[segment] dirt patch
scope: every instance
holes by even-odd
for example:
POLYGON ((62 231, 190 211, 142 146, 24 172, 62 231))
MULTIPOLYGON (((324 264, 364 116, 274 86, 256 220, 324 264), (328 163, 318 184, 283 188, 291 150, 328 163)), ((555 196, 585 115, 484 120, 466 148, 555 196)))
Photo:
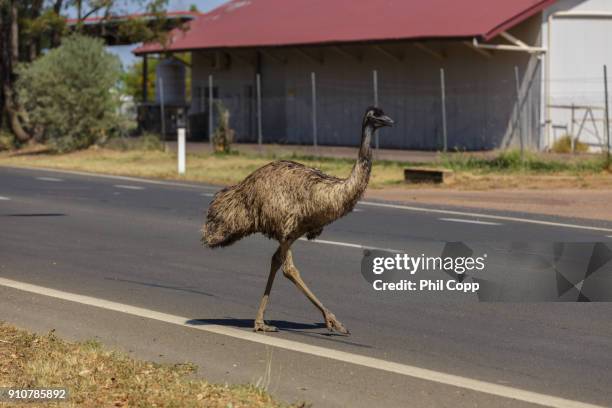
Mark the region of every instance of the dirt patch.
POLYGON ((421 188, 417 189, 401 188, 389 188, 385 189, 370 189, 366 194, 367 198, 404 202, 410 204, 429 204, 451 206, 458 206, 477 209, 490 209, 542 214, 567 217, 612 221, 612 189, 557 189, 553 188, 525 189, 495 189, 486 191, 468 190, 461 191, 435 188, 421 188))

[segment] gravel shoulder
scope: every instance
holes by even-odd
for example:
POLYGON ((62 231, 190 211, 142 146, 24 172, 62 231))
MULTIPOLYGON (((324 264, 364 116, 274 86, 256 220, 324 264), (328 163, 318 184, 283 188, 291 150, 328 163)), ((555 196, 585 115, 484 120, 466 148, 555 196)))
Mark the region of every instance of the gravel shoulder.
POLYGON ((410 204, 429 204, 447 206, 457 206, 471 208, 522 212, 576 218, 580 218, 612 221, 612 189, 581 189, 577 188, 557 189, 496 189, 484 191, 474 191, 428 188, 415 189, 403 188, 388 188, 384 189, 369 189, 365 198, 402 202, 410 204))

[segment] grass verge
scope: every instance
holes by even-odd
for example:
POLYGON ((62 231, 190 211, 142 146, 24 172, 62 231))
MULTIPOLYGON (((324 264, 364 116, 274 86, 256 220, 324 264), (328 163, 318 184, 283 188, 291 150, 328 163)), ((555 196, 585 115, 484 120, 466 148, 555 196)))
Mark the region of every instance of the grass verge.
MULTIPOLYGON (((0 164, 8 165, 40 167, 75 170, 120 175, 166 179, 177 179, 203 182, 220 185, 233 184, 243 179, 253 171, 275 159, 283 158, 298 160, 306 165, 316 167, 328 173, 345 178, 350 172, 355 160, 300 157, 290 155, 281 157, 262 157, 244 154, 188 154, 187 159, 187 175, 177 176, 176 155, 170 152, 156 150, 138 149, 131 150, 102 148, 91 148, 86 150, 63 154, 56 154, 39 150, 15 152, 0 152, 0 164)), ((396 184, 401 181, 402 167, 397 163, 376 163, 372 180, 373 186, 380 187, 391 184, 396 184)))
MULTIPOLYGON (((0 321, 0 387, 44 388, 67 387, 70 399, 60 406, 113 407, 261 407, 283 407, 264 391, 253 386, 238 386, 216 385, 192 378, 197 367, 190 364, 164 365, 135 360, 120 353, 106 350, 96 341, 72 343, 61 340, 52 333, 43 336, 35 335, 0 321)), ((20 406, 37 406, 34 404, 16 404, 20 406)), ((49 406, 42 402, 39 406, 49 406)))
MULTIPOLYGON (((261 166, 275 159, 289 159, 298 161, 339 177, 347 177, 354 163, 353 159, 315 157, 287 153, 263 156, 248 153, 222 154, 189 154, 187 158, 187 175, 177 176, 175 154, 161 150, 149 143, 131 143, 103 148, 97 147, 65 154, 55 154, 44 151, 41 147, 15 152, 0 152, 0 164, 75 170, 129 176, 187 180, 222 185, 234 184, 261 166)), ((404 186, 403 171, 407 166, 440 167, 453 170, 455 175, 450 182, 438 188, 479 189, 506 188, 589 188, 612 187, 612 177, 608 171, 604 171, 604 162, 601 156, 562 156, 554 157, 529 153, 522 160, 518 151, 508 151, 489 157, 464 153, 440 154, 436 160, 429 163, 416 163, 392 161, 374 161, 370 188, 378 189, 393 186, 404 186)))

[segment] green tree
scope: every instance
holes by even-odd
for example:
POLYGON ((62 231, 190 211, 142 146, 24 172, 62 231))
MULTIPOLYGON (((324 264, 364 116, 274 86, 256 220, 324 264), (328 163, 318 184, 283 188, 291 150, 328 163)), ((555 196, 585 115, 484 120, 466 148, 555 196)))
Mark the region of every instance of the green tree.
MULTIPOLYGON (((144 80, 143 75, 143 61, 137 61, 128 67, 123 73, 121 79, 124 86, 124 92, 134 98, 134 101, 143 101, 143 89, 142 85, 144 80)), ((156 68, 158 63, 158 59, 149 58, 147 66, 147 91, 149 100, 154 99, 156 75, 156 68)))
MULTIPOLYGON (((144 80, 143 75, 143 61, 137 61, 128 67, 123 73, 121 78, 124 93, 133 97, 135 101, 143 101, 143 89, 142 85, 144 80)), ((149 58, 147 66, 147 92, 149 101, 153 100, 155 96, 156 74, 156 69, 160 59, 149 58)), ((175 53, 171 55, 185 64, 187 70, 191 70, 191 53, 175 53)), ((188 100, 191 98, 191 75, 186 75, 185 86, 186 96, 188 100)))
POLYGON ((113 89, 119 80, 120 72, 120 63, 117 57, 107 52, 101 40, 74 34, 64 39, 61 46, 52 50, 32 63, 21 67, 17 84, 20 99, 28 114, 29 124, 39 135, 40 139, 47 142, 57 151, 68 151, 87 147, 98 141, 108 138, 116 129, 117 120, 116 115, 118 104, 117 96, 113 89))
POLYGON ((25 142, 31 138, 34 129, 29 128, 24 118, 32 115, 25 111, 15 87, 17 80, 17 67, 20 63, 34 61, 43 49, 52 49, 60 45, 62 38, 72 31, 85 33, 86 26, 82 24, 86 18, 94 15, 101 17, 100 30, 87 31, 88 35, 103 36, 104 30, 103 25, 117 15, 126 13, 130 5, 135 5, 149 14, 148 19, 134 19, 122 23, 117 34, 123 41, 130 40, 134 42, 149 41, 159 41, 165 44, 166 34, 168 28, 165 10, 168 0, 0 0, 0 128, 6 125, 20 142, 25 142), (77 15, 77 23, 69 28, 65 16, 70 11, 74 11, 73 15, 77 15))

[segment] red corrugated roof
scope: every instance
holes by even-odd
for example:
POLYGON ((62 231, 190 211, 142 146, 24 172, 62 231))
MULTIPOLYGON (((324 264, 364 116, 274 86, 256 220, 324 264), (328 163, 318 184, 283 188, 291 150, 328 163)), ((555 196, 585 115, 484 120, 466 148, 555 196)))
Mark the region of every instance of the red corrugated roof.
MULTIPOLYGON (((555 0, 337 0, 233 0, 189 23, 190 29, 186 32, 175 30, 166 49, 176 51, 211 48, 279 46, 409 39, 457 38, 481 37, 486 40, 519 23, 557 1, 555 0)), ((164 51, 159 44, 147 44, 133 51, 138 54, 164 51)))

